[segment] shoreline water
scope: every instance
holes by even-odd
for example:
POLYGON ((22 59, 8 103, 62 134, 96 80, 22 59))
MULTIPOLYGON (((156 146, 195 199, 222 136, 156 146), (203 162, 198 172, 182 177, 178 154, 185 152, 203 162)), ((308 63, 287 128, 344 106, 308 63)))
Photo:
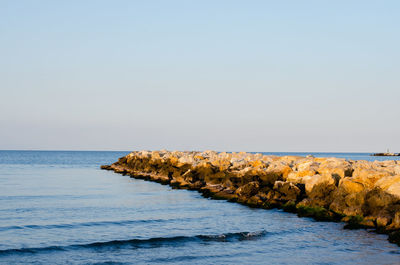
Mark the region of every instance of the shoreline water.
POLYGON ((347 223, 346 228, 352 229, 365 228, 372 229, 377 232, 389 234, 389 242, 400 244, 400 161, 357 161, 334 158, 323 158, 291 156, 280 156, 246 153, 219 153, 211 151, 197 152, 140 151, 132 153, 119 159, 115 164, 102 166, 102 169, 112 170, 117 173, 127 174, 134 178, 149 180, 179 188, 197 190, 205 197, 210 197, 216 199, 222 199, 247 205, 253 207, 269 209, 274 208, 281 208, 286 211, 296 213, 300 216, 311 217, 319 221, 342 221, 347 223))

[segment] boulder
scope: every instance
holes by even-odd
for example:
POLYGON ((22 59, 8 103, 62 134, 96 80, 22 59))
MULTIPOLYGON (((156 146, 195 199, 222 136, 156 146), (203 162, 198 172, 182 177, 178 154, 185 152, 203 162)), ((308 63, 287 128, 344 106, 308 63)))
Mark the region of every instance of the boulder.
POLYGON ((272 162, 264 171, 259 177, 261 182, 265 185, 272 185, 278 180, 283 180, 287 179, 287 177, 292 170, 293 169, 286 164, 287 163, 279 162, 272 162))
POLYGON ((393 176, 387 176, 380 179, 375 183, 375 187, 377 187, 390 194, 396 197, 400 200, 400 175, 397 175, 393 176))
POLYGON ((352 177, 353 180, 357 182, 361 183, 368 188, 373 188, 376 182, 380 179, 384 177, 391 176, 391 172, 383 169, 379 170, 371 168, 365 168, 359 167, 354 170, 352 177))
POLYGON ((322 175, 317 174, 315 175, 308 175, 299 177, 296 173, 292 173, 288 176, 287 180, 291 182, 303 184, 305 184, 305 189, 307 194, 311 193, 312 189, 313 190, 314 186, 323 184, 326 185, 335 185, 336 181, 331 175, 326 175, 328 174, 322 175))
POLYGON ((293 201, 297 201, 297 198, 300 196, 301 192, 300 188, 294 184, 290 182, 278 181, 276 181, 273 187, 273 189, 277 191, 281 194, 282 194, 281 198, 282 200, 293 201))
POLYGON ((361 183, 360 183, 355 180, 351 178, 343 178, 339 183, 339 189, 345 193, 345 194, 356 193, 362 192, 365 188, 365 186, 361 183))
POLYGON ((259 183, 255 181, 248 183, 238 188, 235 193, 239 196, 249 198, 254 195, 258 193, 259 189, 259 183))

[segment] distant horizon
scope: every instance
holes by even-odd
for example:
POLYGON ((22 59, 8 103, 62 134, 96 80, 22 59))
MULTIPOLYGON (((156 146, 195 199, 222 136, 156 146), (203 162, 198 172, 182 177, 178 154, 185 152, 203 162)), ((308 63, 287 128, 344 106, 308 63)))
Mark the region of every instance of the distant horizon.
MULTIPOLYGON (((328 151, 229 151, 213 150, 209 149, 205 150, 185 150, 163 149, 154 149, 120 150, 99 150, 101 149, 96 150, 62 149, 52 149, 54 150, 48 149, 0 149, 0 151, 40 151, 47 152, 45 151, 54 152, 70 152, 68 151, 75 152, 122 152, 145 151, 159 151, 163 150, 172 151, 182 151, 180 152, 189 151, 196 151, 200 152, 207 151, 224 152, 231 153, 236 152, 236 153, 240 152, 255 153, 323 153, 332 154, 336 153, 341 154, 365 154, 386 153, 384 152, 359 152, 355 151, 341 152, 336 151, 332 152, 328 151)), ((399 153, 395 152, 389 151, 392 153, 399 153)))

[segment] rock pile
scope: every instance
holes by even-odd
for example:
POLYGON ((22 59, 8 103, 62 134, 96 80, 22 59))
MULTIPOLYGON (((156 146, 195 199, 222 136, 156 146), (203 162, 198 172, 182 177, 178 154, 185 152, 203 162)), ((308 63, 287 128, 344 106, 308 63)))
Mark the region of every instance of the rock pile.
POLYGON ((135 178, 147 179, 176 187, 198 190, 205 196, 217 199, 224 199, 245 204, 252 207, 271 208, 282 208, 287 211, 296 212, 300 216, 306 216, 313 217, 318 220, 335 221, 346 221, 348 229, 362 227, 375 229, 379 232, 388 233, 390 241, 400 245, 400 161, 377 161, 373 162, 348 160, 336 158, 323 158, 291 156, 278 157, 269 155, 245 153, 232 153, 208 151, 201 152, 137 151, 119 159, 112 165, 101 166, 102 169, 113 170, 118 173, 127 174, 135 178))

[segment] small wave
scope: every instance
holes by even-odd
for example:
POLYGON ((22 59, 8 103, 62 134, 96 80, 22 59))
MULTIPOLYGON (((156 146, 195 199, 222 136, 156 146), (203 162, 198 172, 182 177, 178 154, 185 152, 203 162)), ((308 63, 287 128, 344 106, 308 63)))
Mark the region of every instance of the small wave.
POLYGON ((119 262, 113 261, 104 261, 100 262, 90 263, 92 265, 116 265, 131 264, 129 263, 119 262))
POLYGON ((10 249, 0 250, 0 255, 22 254, 23 253, 31 254, 41 252, 64 251, 85 248, 93 249, 110 248, 119 248, 125 246, 136 248, 146 248, 159 247, 160 245, 177 244, 196 242, 231 242, 249 240, 255 240, 266 235, 267 231, 260 231, 258 232, 244 232, 230 233, 215 235, 178 236, 174 237, 160 237, 145 239, 116 240, 103 242, 97 242, 85 244, 80 244, 65 246, 53 246, 38 248, 28 248, 10 249))
POLYGON ((144 223, 156 223, 176 221, 188 220, 192 220, 194 218, 172 218, 168 219, 154 219, 132 220, 109 221, 88 222, 70 223, 59 224, 37 225, 34 224, 30 225, 12 226, 8 226, 0 227, 0 231, 12 230, 35 229, 52 229, 86 227, 98 226, 117 225, 121 226, 133 224, 144 223))
POLYGON ((260 231, 256 232, 246 232, 230 233, 218 235, 202 235, 196 236, 199 238, 205 241, 229 241, 236 240, 240 241, 245 240, 251 240, 256 239, 265 235, 267 231, 260 231))
POLYGON ((26 195, 20 196, 22 195, 16 195, 0 196, 0 201, 5 200, 42 200, 55 199, 59 200, 64 199, 68 200, 73 199, 96 199, 102 197, 104 197, 104 195, 100 194, 78 195, 61 194, 59 195, 26 195))

